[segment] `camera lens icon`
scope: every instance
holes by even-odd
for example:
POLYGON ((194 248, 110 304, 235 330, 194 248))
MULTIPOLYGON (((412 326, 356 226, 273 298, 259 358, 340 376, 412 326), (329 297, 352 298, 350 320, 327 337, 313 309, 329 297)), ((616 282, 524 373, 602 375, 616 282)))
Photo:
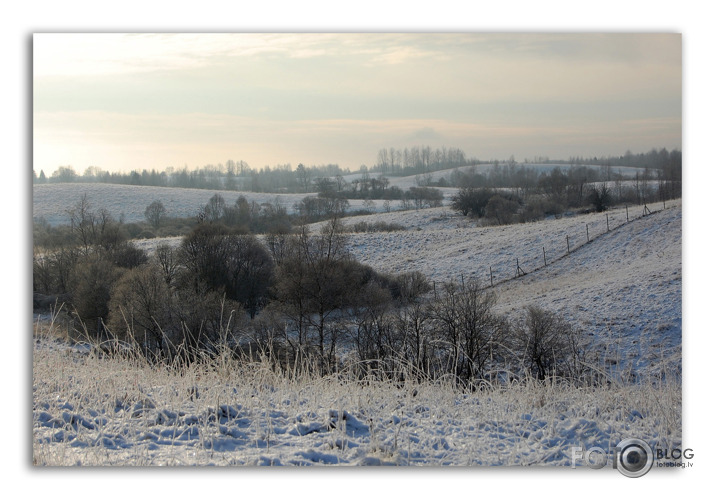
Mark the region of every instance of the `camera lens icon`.
POLYGON ((617 469, 625 476, 633 478, 641 477, 650 471, 654 461, 654 455, 650 446, 644 440, 633 438, 622 440, 617 446, 616 465, 617 469))

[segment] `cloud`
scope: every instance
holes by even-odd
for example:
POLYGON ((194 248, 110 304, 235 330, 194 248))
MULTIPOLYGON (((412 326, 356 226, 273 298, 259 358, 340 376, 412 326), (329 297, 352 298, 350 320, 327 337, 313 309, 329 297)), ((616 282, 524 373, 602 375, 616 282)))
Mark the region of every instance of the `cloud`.
POLYGON ((428 142, 430 143, 435 141, 444 140, 443 136, 436 132, 434 128, 430 127, 424 127, 409 134, 407 138, 408 140, 417 141, 428 142))

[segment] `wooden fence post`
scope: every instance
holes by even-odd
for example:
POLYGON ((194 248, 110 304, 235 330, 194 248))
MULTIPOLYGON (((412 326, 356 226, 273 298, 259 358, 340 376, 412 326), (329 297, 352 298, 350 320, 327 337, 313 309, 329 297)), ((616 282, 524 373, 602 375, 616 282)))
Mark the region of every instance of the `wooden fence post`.
POLYGON ((570 236, 566 235, 567 249, 568 254, 570 254, 570 250, 569 237, 570 236))
POLYGON ((493 288, 493 277, 492 268, 491 266, 489 267, 490 273, 490 279, 491 285, 493 288))
POLYGON ((588 224, 586 224, 587 240, 587 242, 590 242, 589 232, 588 228, 588 224))
POLYGON ((545 268, 547 265, 545 250, 545 247, 542 247, 543 252, 544 264, 545 268))

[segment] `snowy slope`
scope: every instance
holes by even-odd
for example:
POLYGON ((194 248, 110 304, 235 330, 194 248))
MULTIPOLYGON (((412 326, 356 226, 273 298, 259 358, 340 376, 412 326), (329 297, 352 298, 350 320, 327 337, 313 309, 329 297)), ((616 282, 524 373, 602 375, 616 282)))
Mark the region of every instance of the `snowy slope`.
MULTIPOLYGON (((145 221, 144 213, 147 206, 155 200, 161 201, 165 208, 169 217, 194 217, 215 193, 221 195, 229 206, 234 203, 242 195, 250 202, 278 204, 292 214, 294 205, 309 195, 315 197, 316 193, 300 194, 279 194, 227 191, 215 191, 204 189, 167 188, 161 187, 100 184, 67 183, 69 184, 46 184, 33 186, 33 218, 38 219, 42 217, 51 225, 69 224, 67 211, 74 207, 85 193, 93 209, 105 208, 118 220, 121 216, 126 223, 145 221)), ((350 211, 363 209, 363 200, 350 200, 350 211)), ((379 202, 375 209, 383 208, 379 202)))
POLYGON ((608 223, 605 214, 590 214, 525 224, 496 227, 479 227, 472 221, 441 208, 416 211, 379 214, 351 219, 347 222, 381 220, 404 225, 409 230, 387 233, 350 234, 349 249, 357 260, 386 272, 420 271, 437 284, 451 280, 476 279, 486 286, 493 284, 498 297, 498 311, 507 314, 520 313, 525 306, 535 304, 562 314, 595 338, 600 346, 609 348, 605 355, 621 371, 657 368, 680 369, 682 326, 682 206, 680 200, 651 207, 654 212, 644 217, 642 208, 618 208, 608 212, 608 223), (526 274, 517 278, 517 258, 520 267, 526 274))

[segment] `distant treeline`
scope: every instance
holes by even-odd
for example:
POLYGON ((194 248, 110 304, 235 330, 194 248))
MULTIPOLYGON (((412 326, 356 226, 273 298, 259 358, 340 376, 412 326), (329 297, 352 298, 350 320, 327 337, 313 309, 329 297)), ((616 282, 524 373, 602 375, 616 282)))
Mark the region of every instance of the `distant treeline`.
POLYGON ((186 166, 179 169, 169 167, 162 171, 154 169, 133 170, 129 172, 109 172, 95 166, 88 167, 82 175, 78 174, 72 166, 61 166, 48 178, 42 170, 38 175, 33 169, 33 182, 38 184, 49 183, 99 183, 146 186, 238 191, 269 192, 308 192, 312 186, 312 179, 350 173, 335 165, 326 165, 306 167, 300 163, 295 170, 290 164, 278 165, 273 168, 266 166, 262 169, 252 169, 243 161, 228 160, 225 165, 221 163, 217 165, 211 164, 191 170, 186 166))
POLYGON ((244 161, 228 160, 225 164, 209 165, 191 170, 187 167, 179 168, 169 167, 164 170, 134 170, 127 173, 105 171, 95 166, 89 166, 81 175, 71 166, 61 166, 48 178, 43 170, 38 173, 33 170, 33 183, 46 183, 88 182, 131 185, 272 193, 306 193, 324 190, 328 181, 336 184, 334 190, 344 197, 367 198, 367 191, 380 192, 379 198, 389 197, 385 176, 419 175, 419 186, 463 187, 463 179, 457 171, 448 178, 444 176, 434 179, 434 172, 459 167, 492 164, 492 170, 479 181, 482 187, 512 187, 538 177, 539 172, 526 164, 553 164, 571 168, 586 167, 597 172, 594 166, 600 166, 601 177, 596 179, 607 181, 619 179, 619 172, 613 167, 632 167, 652 170, 649 177, 681 181, 682 155, 680 150, 653 149, 646 153, 635 154, 628 151, 620 156, 584 157, 572 157, 567 160, 551 160, 547 157, 538 157, 519 163, 512 157, 504 161, 495 160, 485 161, 467 157, 460 148, 432 148, 428 146, 415 147, 405 149, 383 148, 378 152, 376 164, 369 168, 363 164, 359 171, 363 178, 344 180, 351 172, 335 164, 308 166, 301 164, 294 168, 289 164, 253 169, 244 161), (375 173, 382 174, 381 178, 373 178, 375 173), (366 189, 367 182, 375 183, 366 189))

